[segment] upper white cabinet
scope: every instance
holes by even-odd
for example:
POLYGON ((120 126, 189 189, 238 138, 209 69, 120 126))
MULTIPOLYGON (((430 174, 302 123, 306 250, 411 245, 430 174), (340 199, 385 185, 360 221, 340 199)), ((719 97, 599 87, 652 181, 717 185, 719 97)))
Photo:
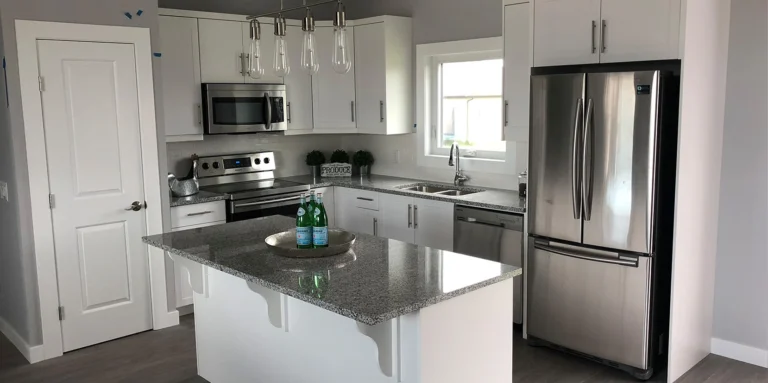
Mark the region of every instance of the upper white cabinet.
POLYGON ((222 20, 199 19, 200 63, 203 83, 245 83, 245 78, 243 71, 243 22, 222 20))
MULTIPOLYGON (((316 41, 320 67, 318 73, 312 77, 313 118, 315 131, 344 132, 356 132, 357 127, 355 102, 356 100, 355 87, 356 64, 353 59, 352 69, 347 74, 339 74, 334 71, 331 65, 331 56, 334 40, 332 27, 318 27, 316 29, 316 41)), ((354 28, 347 27, 350 53, 354 58, 354 45, 355 37, 354 28)))
POLYGON ((534 66, 547 66, 673 59, 679 58, 679 33, 681 4, 679 0, 534 0, 534 66))
POLYGON ((599 45, 600 0, 534 0, 534 66, 546 66, 599 63, 599 58, 598 44, 599 45))
POLYGON ((504 7, 504 105, 503 115, 505 137, 506 141, 528 142, 530 93, 531 37, 530 25, 531 3, 519 3, 504 7))
POLYGON ((165 16, 159 16, 159 22, 161 43, 162 93, 166 136, 168 142, 202 140, 203 132, 201 101, 201 86, 200 53, 198 39, 198 20, 193 18, 165 16))
POLYGON ((287 34, 286 38, 288 47, 291 72, 284 80, 286 86, 287 96, 287 114, 288 130, 291 132, 311 132, 313 128, 312 81, 312 77, 301 69, 301 54, 303 38, 303 33, 300 27, 290 26, 287 29, 287 34))
MULTIPOLYGON (((273 68, 273 63, 275 47, 275 37, 273 33, 274 24, 269 24, 261 22, 261 36, 260 40, 261 56, 261 63, 264 68, 264 73, 258 79, 244 74, 245 83, 259 83, 280 84, 284 83, 283 79, 275 74, 273 68)), ((243 43, 241 52, 243 52, 245 60, 244 63, 247 69, 248 57, 250 54, 250 22, 241 22, 242 39, 243 43)), ((294 70, 298 70, 298 66, 294 67, 291 61, 291 73, 289 76, 294 74, 294 70)), ((289 60, 290 58, 290 53, 300 53, 300 47, 293 52, 289 52, 289 60)), ((289 41, 288 46, 289 50, 293 49, 289 41)), ((292 30, 293 33, 297 33, 292 30)))
POLYGON ((679 0, 602 0, 601 22, 602 32, 600 61, 603 63, 673 59, 679 58, 679 42, 681 5, 679 0))
POLYGON ((355 27, 355 51, 356 71, 355 76, 358 120, 357 126, 360 133, 373 134, 400 134, 411 133, 413 124, 412 113, 412 23, 410 18, 386 16, 373 19, 358 21, 355 27))

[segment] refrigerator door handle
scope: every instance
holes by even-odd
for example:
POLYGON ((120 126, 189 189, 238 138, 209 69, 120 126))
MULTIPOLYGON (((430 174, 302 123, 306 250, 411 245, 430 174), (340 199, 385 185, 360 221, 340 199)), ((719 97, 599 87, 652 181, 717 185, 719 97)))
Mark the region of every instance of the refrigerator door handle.
POLYGON ((534 247, 539 250, 570 257, 585 260, 623 266, 638 267, 638 259, 634 257, 634 259, 623 258, 617 252, 615 257, 610 257, 592 254, 585 251, 572 250, 550 246, 548 242, 542 242, 538 240, 534 242, 534 247))
POLYGON ((591 218, 592 202, 593 164, 592 145, 592 130, 594 112, 592 99, 588 99, 586 117, 583 131, 582 154, 582 170, 581 178, 582 204, 584 207, 584 220, 589 222, 591 218))
POLYGON ((572 148, 571 165, 572 189, 572 202, 574 219, 581 219, 582 202, 581 191, 580 187, 581 183, 580 177, 578 148, 579 144, 580 132, 579 127, 583 120, 581 117, 583 113, 583 98, 578 98, 574 120, 574 127, 572 148))

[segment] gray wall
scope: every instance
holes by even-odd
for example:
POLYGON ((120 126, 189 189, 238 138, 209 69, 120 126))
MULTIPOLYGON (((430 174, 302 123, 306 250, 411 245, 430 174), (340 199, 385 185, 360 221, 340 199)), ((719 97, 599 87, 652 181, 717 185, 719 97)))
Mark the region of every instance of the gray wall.
POLYGON ((768 290, 768 186, 768 116, 765 109, 768 104, 768 45, 768 0, 739 0, 732 2, 730 45, 727 80, 726 111, 724 130, 722 172, 715 294, 714 337, 762 349, 768 351, 768 300, 765 295, 768 290))
MULTIPOLYGON (((0 16, 2 39, 6 59, 10 108, 0 114, 0 179, 9 182, 10 203, 0 203, 0 289, 0 317, 10 324, 30 345, 42 344, 41 325, 37 285, 34 241, 32 237, 31 204, 29 192, 29 177, 27 169, 25 138, 21 103, 15 28, 15 19, 141 27, 150 28, 154 47, 158 45, 157 0, 23 0, 0 0, 0 16), (141 8, 144 12, 142 16, 129 19, 123 15, 124 11, 134 13, 141 8)), ((161 99, 156 96, 156 103, 160 159, 166 157, 161 99)), ((159 94, 160 81, 159 62, 154 61, 155 91, 159 94)), ((160 160, 160 175, 167 173, 165 162, 160 160)), ((169 213, 165 211, 164 220, 169 228, 169 213)), ((163 205, 168 207, 166 191, 163 205)), ((167 189, 168 184, 160 182, 167 189)))

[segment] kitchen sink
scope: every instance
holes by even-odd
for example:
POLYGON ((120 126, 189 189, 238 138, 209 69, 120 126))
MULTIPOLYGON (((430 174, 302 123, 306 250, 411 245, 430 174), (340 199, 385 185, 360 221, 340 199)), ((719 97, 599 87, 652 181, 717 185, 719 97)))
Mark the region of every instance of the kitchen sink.
POLYGON ((436 193, 441 193, 451 191, 456 191, 451 189, 443 187, 436 186, 422 185, 413 186, 404 188, 401 190, 413 191, 433 194, 436 193))
POLYGON ((468 190, 446 190, 446 191, 434 193, 434 194, 438 194, 448 196, 463 196, 478 193, 478 191, 468 190))
POLYGON ((437 194, 445 196, 456 196, 454 197, 464 196, 477 193, 484 191, 479 189, 462 188, 447 186, 424 184, 416 184, 418 185, 401 186, 396 188, 403 190, 432 194, 437 194))

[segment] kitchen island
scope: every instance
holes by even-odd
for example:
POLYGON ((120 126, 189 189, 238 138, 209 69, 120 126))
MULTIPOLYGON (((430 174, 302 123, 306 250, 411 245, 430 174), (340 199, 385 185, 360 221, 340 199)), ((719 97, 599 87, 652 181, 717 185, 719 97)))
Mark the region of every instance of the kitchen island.
POLYGON ((211 382, 391 382, 436 383, 465 382, 507 383, 512 381, 513 278, 522 272, 519 268, 453 253, 362 234, 348 253, 315 260, 283 258, 272 254, 263 241, 267 236, 293 228, 295 219, 279 216, 146 237, 143 242, 167 251, 188 272, 194 295, 198 374, 211 382))

